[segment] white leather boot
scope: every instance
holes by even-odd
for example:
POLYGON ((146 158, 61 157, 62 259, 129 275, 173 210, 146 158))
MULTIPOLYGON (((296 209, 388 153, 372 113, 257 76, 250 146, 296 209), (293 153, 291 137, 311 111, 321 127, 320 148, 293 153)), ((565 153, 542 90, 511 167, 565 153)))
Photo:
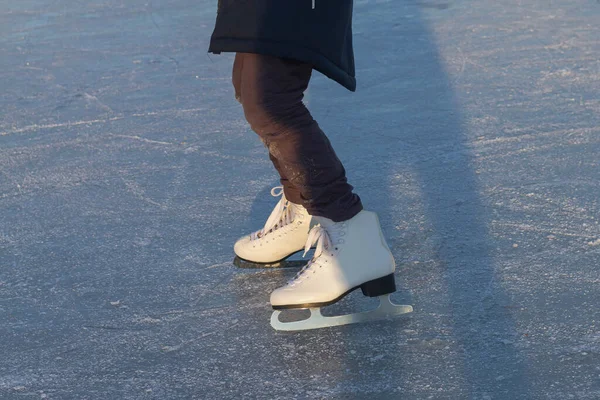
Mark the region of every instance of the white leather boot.
POLYGON ((285 286, 275 290, 271 295, 271 303, 274 309, 319 307, 334 303, 350 291, 370 281, 379 279, 392 280, 389 293, 395 291, 393 280, 395 265, 394 259, 383 237, 376 214, 368 211, 362 211, 351 219, 337 223, 322 217, 313 217, 320 226, 315 226, 310 233, 310 238, 305 245, 310 246, 317 241, 317 246, 314 258, 285 286))
POLYGON ((382 233, 377 215, 372 212, 362 211, 349 220, 336 223, 324 217, 312 217, 318 225, 311 229, 306 245, 306 249, 317 243, 313 259, 288 283, 272 292, 270 299, 272 307, 276 310, 307 308, 311 309, 311 317, 305 320, 282 323, 278 318, 280 311, 274 311, 271 321, 272 326, 279 330, 296 330, 309 329, 368 321, 411 312, 413 307, 394 305, 388 295, 396 290, 394 278, 395 264, 393 256, 386 243, 382 233), (336 302, 352 291, 360 287, 365 296, 381 298, 380 307, 374 311, 331 317, 322 317, 319 308, 336 302))
POLYGON ((303 206, 292 203, 287 200, 283 192, 283 187, 279 186, 271 189, 271 194, 275 197, 281 196, 280 200, 269 217, 264 227, 260 230, 239 239, 234 246, 234 251, 239 258, 255 263, 274 263, 282 260, 303 249, 307 240, 309 231, 311 227, 311 217, 303 206))

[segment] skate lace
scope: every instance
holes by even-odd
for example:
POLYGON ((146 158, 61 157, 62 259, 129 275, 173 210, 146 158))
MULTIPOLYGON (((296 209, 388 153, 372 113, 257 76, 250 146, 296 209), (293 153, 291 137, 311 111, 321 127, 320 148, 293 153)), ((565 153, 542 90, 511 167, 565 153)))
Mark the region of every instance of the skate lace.
POLYGON ((271 231, 276 230, 289 224, 294 220, 295 213, 294 208, 286 198, 283 190, 283 186, 277 186, 271 189, 271 196, 276 197, 282 196, 280 200, 273 210, 262 229, 251 234, 251 240, 256 240, 262 238, 271 231))
POLYGON ((317 264, 318 259, 326 252, 332 251, 333 249, 337 250, 338 249, 333 247, 338 244, 344 243, 343 237, 345 234, 346 226, 346 222, 334 224, 326 229, 319 224, 315 226, 310 230, 304 249, 303 256, 306 256, 307 252, 315 245, 315 251, 312 259, 287 283, 292 285, 297 281, 317 264))

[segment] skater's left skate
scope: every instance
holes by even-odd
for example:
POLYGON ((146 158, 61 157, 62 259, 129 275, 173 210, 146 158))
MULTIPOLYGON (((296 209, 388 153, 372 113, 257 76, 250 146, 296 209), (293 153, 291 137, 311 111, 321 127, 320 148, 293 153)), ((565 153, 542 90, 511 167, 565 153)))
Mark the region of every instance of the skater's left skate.
POLYGON ((271 325, 277 330, 287 330, 291 331, 320 328, 382 319, 410 312, 413 307, 393 304, 388 296, 396 290, 394 278, 395 261, 383 237, 377 215, 367 211, 362 211, 351 219, 337 223, 322 217, 313 217, 317 225, 310 231, 306 246, 306 250, 316 243, 314 258, 286 285, 272 292, 270 300, 275 310, 271 318, 271 325), (352 291, 359 288, 365 296, 379 297, 380 303, 377 309, 360 313, 338 316, 326 317, 321 314, 320 308, 337 302, 352 291), (308 319, 291 322, 282 322, 278 319, 282 309, 310 309, 311 315, 308 319))
POLYGON ((271 189, 272 196, 281 198, 273 210, 264 227, 260 230, 240 238, 234 245, 234 251, 237 257, 234 261, 238 266, 246 265, 278 266, 284 260, 303 249, 311 227, 311 217, 302 205, 292 203, 286 199, 282 185, 271 189))

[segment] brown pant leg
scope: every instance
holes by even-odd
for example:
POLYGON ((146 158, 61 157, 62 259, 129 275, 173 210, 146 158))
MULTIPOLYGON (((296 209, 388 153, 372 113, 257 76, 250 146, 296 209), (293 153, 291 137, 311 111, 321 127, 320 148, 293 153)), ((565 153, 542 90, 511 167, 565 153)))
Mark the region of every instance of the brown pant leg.
POLYGON ((344 169, 327 138, 302 102, 303 97, 312 73, 312 65, 293 60, 247 53, 243 55, 243 67, 241 71, 240 93, 245 115, 252 128, 259 136, 267 147, 274 165, 280 174, 286 197, 294 203, 304 205, 311 215, 323 216, 338 221, 349 219, 358 213, 362 208, 360 198, 352 192, 353 187, 347 183, 344 169))
POLYGON ((236 100, 238 100, 241 104, 241 83, 242 75, 243 61, 244 53, 236 53, 234 60, 233 68, 232 73, 232 81, 234 88, 235 96, 236 100))
MULTIPOLYGON (((244 56, 247 55, 244 53, 236 53, 234 61, 233 69, 232 74, 232 81, 234 88, 236 101, 237 100, 242 103, 241 93, 241 89, 242 73, 244 56)), ((280 175, 280 181, 288 195, 292 195, 292 192, 295 190, 283 173, 283 171, 280 167, 277 159, 269 152, 269 156, 273 164, 280 175)), ((285 196, 289 199, 287 195, 285 196)))

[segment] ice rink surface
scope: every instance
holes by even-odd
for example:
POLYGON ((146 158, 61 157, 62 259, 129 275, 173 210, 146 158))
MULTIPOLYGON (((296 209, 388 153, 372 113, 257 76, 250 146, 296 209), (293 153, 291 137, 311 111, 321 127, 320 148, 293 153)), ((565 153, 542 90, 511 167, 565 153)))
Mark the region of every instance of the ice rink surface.
MULTIPOLYGON (((367 209, 377 211, 397 262, 398 302, 414 305, 415 312, 393 321, 296 333, 277 333, 270 326, 269 293, 296 273, 296 269, 239 269, 232 264, 232 244, 239 236, 261 227, 275 202, 268 192, 278 181, 263 146, 246 123, 229 81, 233 56, 206 54, 216 12, 216 0, 52 0, 7 0, 0 7, 0 399, 503 399, 600 399, 600 3, 595 0, 544 1, 540 0, 356 0, 354 21, 358 90, 354 95, 316 73, 305 101, 332 141, 367 209)), ((355 292, 332 311, 343 312, 366 309, 371 303, 355 292)))

